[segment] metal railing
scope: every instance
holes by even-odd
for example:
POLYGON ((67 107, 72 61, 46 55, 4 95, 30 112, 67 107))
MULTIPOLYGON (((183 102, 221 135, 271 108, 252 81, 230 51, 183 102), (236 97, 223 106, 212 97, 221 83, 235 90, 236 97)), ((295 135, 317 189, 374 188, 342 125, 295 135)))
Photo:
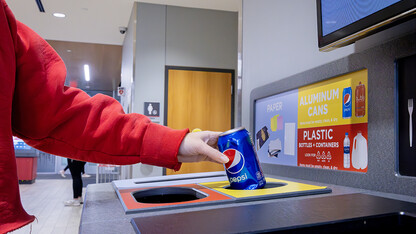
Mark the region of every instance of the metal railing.
POLYGON ((96 183, 108 183, 113 181, 114 180, 119 180, 120 178, 120 174, 121 168, 119 165, 101 164, 97 164, 96 173, 96 183))

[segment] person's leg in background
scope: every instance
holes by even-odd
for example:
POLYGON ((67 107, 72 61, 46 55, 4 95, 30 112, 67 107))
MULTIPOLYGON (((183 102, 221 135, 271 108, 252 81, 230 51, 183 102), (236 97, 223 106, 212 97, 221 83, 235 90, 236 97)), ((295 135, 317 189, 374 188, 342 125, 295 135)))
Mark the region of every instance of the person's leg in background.
POLYGON ((67 159, 67 163, 68 161, 67 165, 64 169, 59 171, 62 177, 65 178, 66 177, 65 172, 68 168, 69 170, 69 165, 71 161, 71 159, 67 159))
POLYGON ((65 204, 67 206, 78 206, 82 204, 82 192, 83 184, 81 175, 85 162, 78 161, 74 160, 72 160, 72 161, 69 165, 69 170, 70 170, 73 182, 73 199, 71 200, 66 201, 65 204))
POLYGON ((85 173, 85 167, 86 163, 84 163, 84 166, 82 168, 82 177, 88 178, 92 176, 90 175, 85 173))

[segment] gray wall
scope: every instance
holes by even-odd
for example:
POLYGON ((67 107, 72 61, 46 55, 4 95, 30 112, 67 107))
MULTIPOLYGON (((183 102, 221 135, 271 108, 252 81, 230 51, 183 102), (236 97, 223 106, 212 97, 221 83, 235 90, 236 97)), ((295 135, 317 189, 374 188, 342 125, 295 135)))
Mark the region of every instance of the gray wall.
POLYGON ((196 67, 230 69, 237 70, 238 12, 231 12, 189 8, 159 5, 143 3, 137 3, 137 11, 136 57, 135 70, 135 94, 133 111, 137 113, 143 113, 143 106, 144 102, 161 102, 161 116, 160 123, 163 123, 164 109, 164 98, 165 66, 175 66, 196 67))
POLYGON ((252 89, 287 77, 346 56, 354 52, 354 45, 352 45, 329 52, 323 53, 318 50, 317 34, 316 11, 315 0, 287 0, 283 1, 271 0, 243 0, 243 46, 242 51, 243 55, 242 94, 242 124, 247 127, 251 124, 249 121, 250 112, 249 108, 250 104, 249 96, 252 89))
POLYGON ((163 116, 164 88, 164 74, 166 51, 165 42, 166 44, 166 6, 141 3, 137 3, 137 13, 136 44, 134 86, 135 87, 134 98, 133 112, 143 114, 144 108, 144 102, 161 102, 161 116, 163 116))
POLYGON ((235 70, 237 66, 237 49, 238 37, 237 33, 238 27, 238 16, 236 12, 231 12, 188 8, 168 6, 166 14, 166 64, 174 66, 208 67, 212 68, 231 69, 235 70))
MULTIPOLYGON (((395 59, 416 53, 416 20, 410 21, 357 42, 352 46, 328 52, 317 52, 316 30, 311 38, 309 34, 309 29, 305 31, 304 39, 294 39, 293 43, 285 41, 291 52, 281 48, 283 41, 279 43, 280 39, 276 36, 276 41, 267 41, 254 39, 253 32, 259 32, 255 35, 260 38, 274 36, 275 26, 270 24, 263 25, 255 15, 262 15, 271 12, 270 8, 291 9, 300 3, 309 4, 315 1, 286 1, 280 4, 273 1, 264 0, 260 1, 244 0, 243 5, 243 21, 248 23, 243 25, 244 36, 243 45, 244 60, 243 77, 249 85, 244 88, 248 91, 243 93, 243 101, 248 100, 247 104, 250 108, 243 116, 252 131, 253 109, 253 100, 259 98, 282 92, 364 68, 368 68, 368 118, 368 151, 369 157, 367 173, 360 173, 263 164, 263 170, 269 174, 317 181, 392 193, 416 196, 416 178, 412 178, 398 175, 396 171, 397 158, 395 139, 396 132, 395 127, 395 59), (267 66, 261 66, 261 61, 256 60, 254 56, 259 54, 262 50, 267 66), (263 77, 261 81, 254 81, 259 74, 263 77), (303 43, 302 49, 295 47, 303 43), (290 58, 290 64, 284 58, 290 58), (257 24, 260 29, 253 26, 257 24), (269 52, 263 48, 268 48, 269 52), (335 56, 335 52, 340 53, 335 56)), ((301 18, 303 23, 295 22, 297 30, 304 30, 299 24, 304 24, 316 28, 316 19, 311 17, 304 11, 305 17, 296 16, 297 12, 292 12, 293 18, 301 18)), ((279 26, 281 35, 298 35, 302 32, 293 32, 289 27, 279 26)), ((315 5, 308 6, 315 11, 315 5)), ((271 16, 270 21, 276 18, 271 16)))
MULTIPOLYGON (((164 124, 165 66, 197 67, 210 68, 231 69, 236 71, 237 67, 238 41, 238 12, 217 11, 160 5, 144 3, 136 3, 134 7, 137 12, 137 16, 131 18, 128 31, 134 31, 134 57, 126 54, 126 58, 134 60, 132 95, 132 113, 144 113, 144 102, 159 102, 161 114, 159 123, 164 124), (135 29, 129 29, 132 24, 135 29)), ((133 177, 153 176, 162 174, 162 168, 140 165, 133 166, 133 177)), ((123 80, 128 82, 128 78, 123 80)))

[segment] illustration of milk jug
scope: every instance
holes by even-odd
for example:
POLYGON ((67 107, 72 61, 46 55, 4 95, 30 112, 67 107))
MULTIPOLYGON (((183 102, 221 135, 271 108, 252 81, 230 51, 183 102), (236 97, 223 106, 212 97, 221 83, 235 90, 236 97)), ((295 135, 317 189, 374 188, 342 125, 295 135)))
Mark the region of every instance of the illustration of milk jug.
POLYGON ((354 138, 353 142, 352 155, 351 153, 352 159, 352 164, 355 169, 363 169, 367 168, 368 162, 368 150, 367 141, 360 131, 358 132, 356 136, 354 138))

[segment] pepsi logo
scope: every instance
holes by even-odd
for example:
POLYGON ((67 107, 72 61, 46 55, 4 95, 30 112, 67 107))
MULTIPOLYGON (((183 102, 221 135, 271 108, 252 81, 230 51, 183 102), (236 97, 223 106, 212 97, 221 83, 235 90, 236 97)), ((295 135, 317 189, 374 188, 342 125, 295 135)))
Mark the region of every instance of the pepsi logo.
POLYGON ((237 150, 233 149, 227 149, 227 150, 223 152, 229 159, 229 162, 225 164, 226 169, 229 173, 234 174, 238 173, 244 168, 245 160, 243 154, 237 150))
POLYGON ((351 95, 348 93, 345 94, 343 100, 344 98, 343 103, 344 101, 344 106, 349 106, 351 103, 351 95))

